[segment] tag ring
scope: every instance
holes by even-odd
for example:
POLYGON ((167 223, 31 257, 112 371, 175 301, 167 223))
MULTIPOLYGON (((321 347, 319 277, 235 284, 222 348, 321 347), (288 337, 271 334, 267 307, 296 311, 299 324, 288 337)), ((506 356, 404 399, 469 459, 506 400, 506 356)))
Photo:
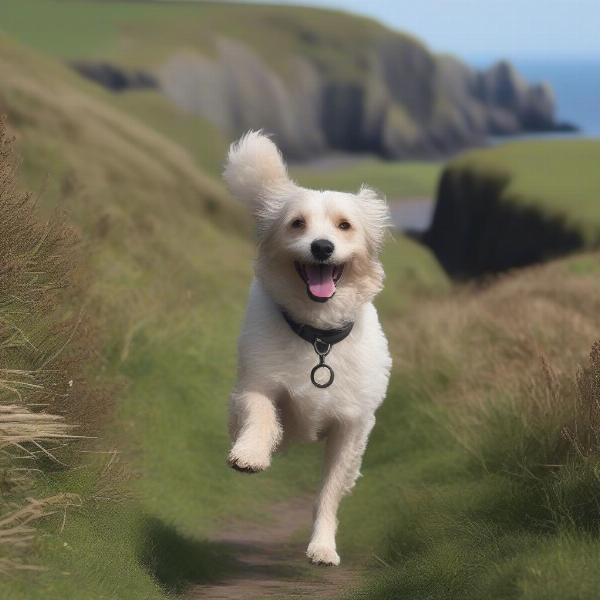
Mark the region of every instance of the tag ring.
POLYGON ((334 378, 334 373, 330 366, 322 362, 321 363, 312 368, 310 375, 311 381, 316 387, 321 388, 326 388, 332 385, 334 378), (317 382, 316 377, 315 377, 319 369, 323 369, 327 370, 329 374, 329 378, 326 382, 322 383, 317 382))

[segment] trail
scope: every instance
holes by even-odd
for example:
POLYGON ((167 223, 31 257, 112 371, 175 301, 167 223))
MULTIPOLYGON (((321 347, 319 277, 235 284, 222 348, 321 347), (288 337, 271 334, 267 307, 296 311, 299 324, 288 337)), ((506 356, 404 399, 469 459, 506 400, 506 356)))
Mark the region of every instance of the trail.
POLYGON ((235 572, 231 578, 213 583, 194 586, 187 595, 186 600, 282 600, 312 597, 316 600, 334 600, 348 590, 357 579, 357 572, 343 564, 338 567, 322 567, 310 565, 305 555, 305 551, 308 540, 306 533, 312 519, 312 499, 308 497, 299 497, 269 507, 270 520, 263 524, 240 522, 227 527, 211 537, 212 541, 228 545, 241 568, 235 572))

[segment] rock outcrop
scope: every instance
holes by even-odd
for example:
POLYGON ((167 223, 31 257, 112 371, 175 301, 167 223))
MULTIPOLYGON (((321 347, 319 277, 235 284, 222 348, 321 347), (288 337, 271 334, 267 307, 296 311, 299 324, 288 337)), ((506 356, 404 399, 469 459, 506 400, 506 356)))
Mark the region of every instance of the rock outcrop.
POLYGON ((556 126, 554 114, 555 110, 554 94, 549 86, 543 84, 530 86, 509 62, 501 61, 487 70, 474 75, 474 88, 476 98, 488 109, 490 118, 488 125, 489 132, 498 134, 515 133, 522 131, 538 131, 551 130, 556 126))
POLYGON ((81 75, 98 83, 104 87, 114 92, 122 92, 135 89, 151 89, 158 88, 158 82, 156 78, 152 73, 139 69, 128 69, 117 66, 107 62, 73 61, 69 64, 81 75))
POLYGON ((295 76, 289 83, 267 66, 263 60, 249 48, 235 41, 222 39, 217 44, 218 54, 214 60, 198 54, 178 53, 171 57, 157 72, 162 92, 182 109, 200 115, 211 122, 230 137, 234 137, 250 129, 264 129, 276 135, 278 143, 288 155, 299 157, 320 152, 327 148, 326 135, 322 129, 320 120, 323 99, 322 82, 316 70, 311 64, 299 57, 294 58, 292 68, 295 76))

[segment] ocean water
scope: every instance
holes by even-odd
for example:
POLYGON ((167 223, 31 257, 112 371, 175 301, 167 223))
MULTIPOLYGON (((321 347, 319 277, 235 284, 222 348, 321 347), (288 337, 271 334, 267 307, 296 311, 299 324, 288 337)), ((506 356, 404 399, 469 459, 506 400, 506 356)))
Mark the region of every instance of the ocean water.
POLYGON ((600 137, 600 60, 539 61, 515 61, 516 66, 526 79, 532 82, 545 81, 551 85, 555 92, 559 119, 569 121, 580 127, 583 134, 589 136, 600 137))
MULTIPOLYGON (((554 91, 557 104, 558 119, 570 122, 579 127, 582 135, 593 137, 600 137, 600 59, 550 59, 546 60, 536 59, 511 61, 529 82, 536 83, 544 81, 550 84, 554 91)), ((473 65, 479 68, 489 66, 490 61, 475 60, 473 65)))

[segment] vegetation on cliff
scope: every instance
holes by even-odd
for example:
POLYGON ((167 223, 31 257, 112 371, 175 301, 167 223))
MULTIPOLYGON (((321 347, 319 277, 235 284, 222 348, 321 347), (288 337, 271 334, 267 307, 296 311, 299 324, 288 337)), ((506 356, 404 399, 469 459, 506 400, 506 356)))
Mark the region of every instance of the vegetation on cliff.
POLYGON ((448 272, 458 277, 470 277, 527 265, 581 249, 594 247, 600 238, 600 211, 598 201, 600 175, 597 166, 600 156, 600 143, 596 140, 571 139, 514 142, 493 148, 469 152, 449 163, 442 174, 438 189, 436 208, 431 228, 426 235, 426 240, 448 272))

